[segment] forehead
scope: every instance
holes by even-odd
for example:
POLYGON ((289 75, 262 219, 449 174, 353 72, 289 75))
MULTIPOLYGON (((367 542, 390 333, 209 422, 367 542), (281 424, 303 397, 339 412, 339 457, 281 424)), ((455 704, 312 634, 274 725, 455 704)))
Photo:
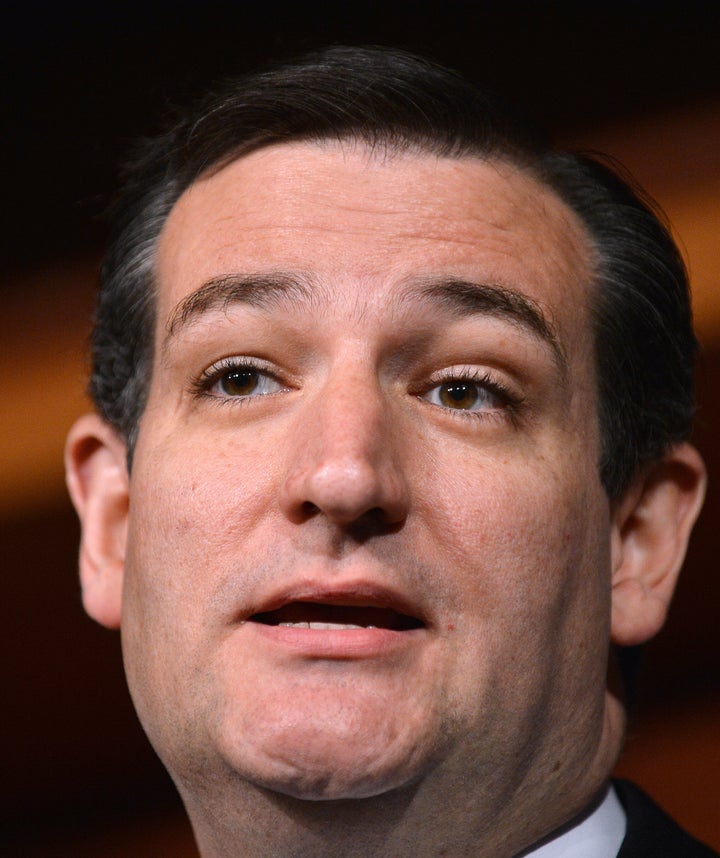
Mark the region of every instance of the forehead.
POLYGON ((587 301, 591 270, 591 242, 577 217, 555 194, 521 169, 503 161, 465 157, 452 160, 418 152, 376 153, 359 146, 330 143, 293 143, 265 148, 242 158, 195 182, 176 203, 161 234, 157 256, 159 319, 166 322, 178 304, 209 280, 231 273, 254 275, 275 271, 297 272, 323 284, 322 297, 328 303, 347 301, 380 307, 398 296, 413 278, 450 276, 502 286, 535 301, 567 340, 587 335, 587 301))

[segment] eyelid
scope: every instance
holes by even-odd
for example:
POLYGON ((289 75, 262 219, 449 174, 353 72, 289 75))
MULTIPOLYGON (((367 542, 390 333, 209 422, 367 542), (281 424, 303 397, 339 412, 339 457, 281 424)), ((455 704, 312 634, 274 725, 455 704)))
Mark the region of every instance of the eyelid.
POLYGON ((500 400, 500 404, 498 408, 476 409, 454 409, 430 402, 434 406, 460 417, 481 418, 488 417, 499 412, 508 412, 512 417, 524 401, 524 396, 512 385, 508 383, 504 376, 491 368, 477 366, 459 365, 446 368, 432 374, 426 383, 415 394, 429 403, 428 394, 444 384, 455 382, 464 382, 484 387, 494 396, 500 400))
POLYGON ((511 401, 519 404, 524 398, 515 385, 507 379, 506 375, 491 367, 474 365, 454 365, 432 373, 423 389, 427 390, 445 383, 456 381, 462 381, 484 385, 498 392, 498 394, 511 401))
POLYGON ((191 391, 193 395, 209 397, 220 401, 241 402, 251 398, 271 395, 289 387, 281 378, 275 366, 269 362, 258 358, 240 355, 232 355, 217 360, 204 369, 191 383, 191 391), (250 393, 244 396, 231 396, 221 393, 213 393, 212 388, 217 385, 225 374, 233 370, 251 369, 265 377, 273 380, 278 384, 280 389, 271 393, 259 394, 250 393))
MULTIPOLYGON (((204 369, 191 383, 191 393, 197 397, 207 397, 218 401, 239 403, 244 401, 268 396, 291 389, 294 385, 286 381, 278 371, 276 365, 264 359, 242 355, 230 355, 217 360, 204 369), (234 396, 212 390, 226 373, 249 368, 278 384, 278 390, 262 393, 251 392, 245 395, 234 396)), ((508 412, 512 414, 522 403, 524 398, 513 385, 507 383, 503 375, 491 368, 474 365, 455 365, 432 373, 425 384, 413 386, 412 394, 428 402, 427 394, 441 385, 452 382, 466 382, 487 388, 490 393, 501 401, 497 408, 477 409, 452 409, 430 402, 434 406, 460 416, 475 417, 486 417, 495 412, 508 412)))

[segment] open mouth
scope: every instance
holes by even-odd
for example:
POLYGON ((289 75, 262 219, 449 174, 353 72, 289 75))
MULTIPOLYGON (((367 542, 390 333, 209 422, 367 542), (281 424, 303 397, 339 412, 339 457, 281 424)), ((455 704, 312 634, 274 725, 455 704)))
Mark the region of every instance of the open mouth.
POLYGON ((391 608, 368 605, 346 605, 315 602, 292 601, 275 610, 257 613, 250 617, 249 621, 267 625, 320 630, 350 630, 376 628, 397 631, 407 631, 424 627, 424 623, 416 617, 401 613, 391 608))

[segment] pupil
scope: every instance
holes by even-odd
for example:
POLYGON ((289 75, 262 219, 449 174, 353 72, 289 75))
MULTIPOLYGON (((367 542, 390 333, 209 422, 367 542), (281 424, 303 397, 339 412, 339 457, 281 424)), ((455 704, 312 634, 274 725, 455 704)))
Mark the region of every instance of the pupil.
POLYGON ((234 371, 227 373, 222 380, 222 388, 224 393, 233 396, 239 396, 251 394, 257 386, 258 382, 258 375, 257 371, 251 369, 234 371))
POLYGON ((462 382, 453 382, 442 386, 441 391, 441 398, 445 404, 451 407, 458 406, 468 408, 475 404, 477 398, 477 394, 474 385, 462 382))

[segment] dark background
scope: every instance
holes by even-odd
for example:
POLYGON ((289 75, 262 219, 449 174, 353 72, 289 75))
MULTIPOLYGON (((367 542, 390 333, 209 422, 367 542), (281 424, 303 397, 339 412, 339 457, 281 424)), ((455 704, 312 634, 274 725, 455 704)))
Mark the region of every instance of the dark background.
MULTIPOLYGON (((494 3, 367 3, 125 3, 120 6, 20 3, 3 6, 0 23, 4 87, 0 160, 3 166, 0 241, 0 296, 7 311, 2 348, 46 346, 30 332, 67 324, 65 307, 78 304, 85 328, 92 296, 87 280, 68 286, 67 277, 45 278, 34 293, 26 272, 61 270, 68 260, 87 259, 92 269, 106 234, 104 215, 119 163, 133 138, 152 132, 171 105, 185 101, 215 78, 327 43, 388 43, 425 53, 496 89, 561 139, 595 126, 638 122, 658 112, 683 111, 720 101, 720 4, 498 2, 494 3)), ((137 828, 141 842, 143 819, 176 819, 179 800, 140 731, 124 686, 118 638, 87 621, 79 604, 75 564, 78 527, 63 492, 53 490, 36 503, 0 514, 0 552, 4 589, 2 599, 4 702, 2 708, 4 776, 0 785, 0 829, 8 832, 8 850, 17 855, 79 855, 82 837, 137 828)), ((686 741, 687 712, 715 711, 720 700, 716 515, 720 506, 712 493, 666 632, 646 653, 638 719, 663 726, 649 766, 671 757, 673 744, 686 741)), ((711 473, 720 474, 715 436, 720 423, 716 394, 720 371, 720 342, 707 348, 700 382, 702 405, 698 442, 709 460, 711 473)), ((93 854, 181 854, 180 849, 142 853, 139 845, 108 846, 93 854)), ((51 353, 41 382, 51 390, 56 378, 51 353)), ((699 772, 696 789, 718 791, 720 771, 711 783, 699 772)), ((715 744, 706 751, 717 756, 719 716, 714 722, 715 744)))
POLYGON ((74 4, 13 3, 1 23, 7 92, 6 131, 2 136, 3 194, 6 215, 4 265, 20 265, 80 247, 92 247, 102 239, 103 227, 97 220, 113 182, 114 171, 131 138, 152 132, 167 107, 201 90, 207 82, 268 60, 330 43, 385 43, 427 53, 500 91, 527 114, 552 129, 594 124, 609 118, 626 117, 716 96, 720 91, 720 3, 556 3, 508 1, 503 3, 434 2, 392 3, 369 0, 362 4, 333 2, 281 3, 276 2, 194 3, 178 0, 172 3, 74 4))

